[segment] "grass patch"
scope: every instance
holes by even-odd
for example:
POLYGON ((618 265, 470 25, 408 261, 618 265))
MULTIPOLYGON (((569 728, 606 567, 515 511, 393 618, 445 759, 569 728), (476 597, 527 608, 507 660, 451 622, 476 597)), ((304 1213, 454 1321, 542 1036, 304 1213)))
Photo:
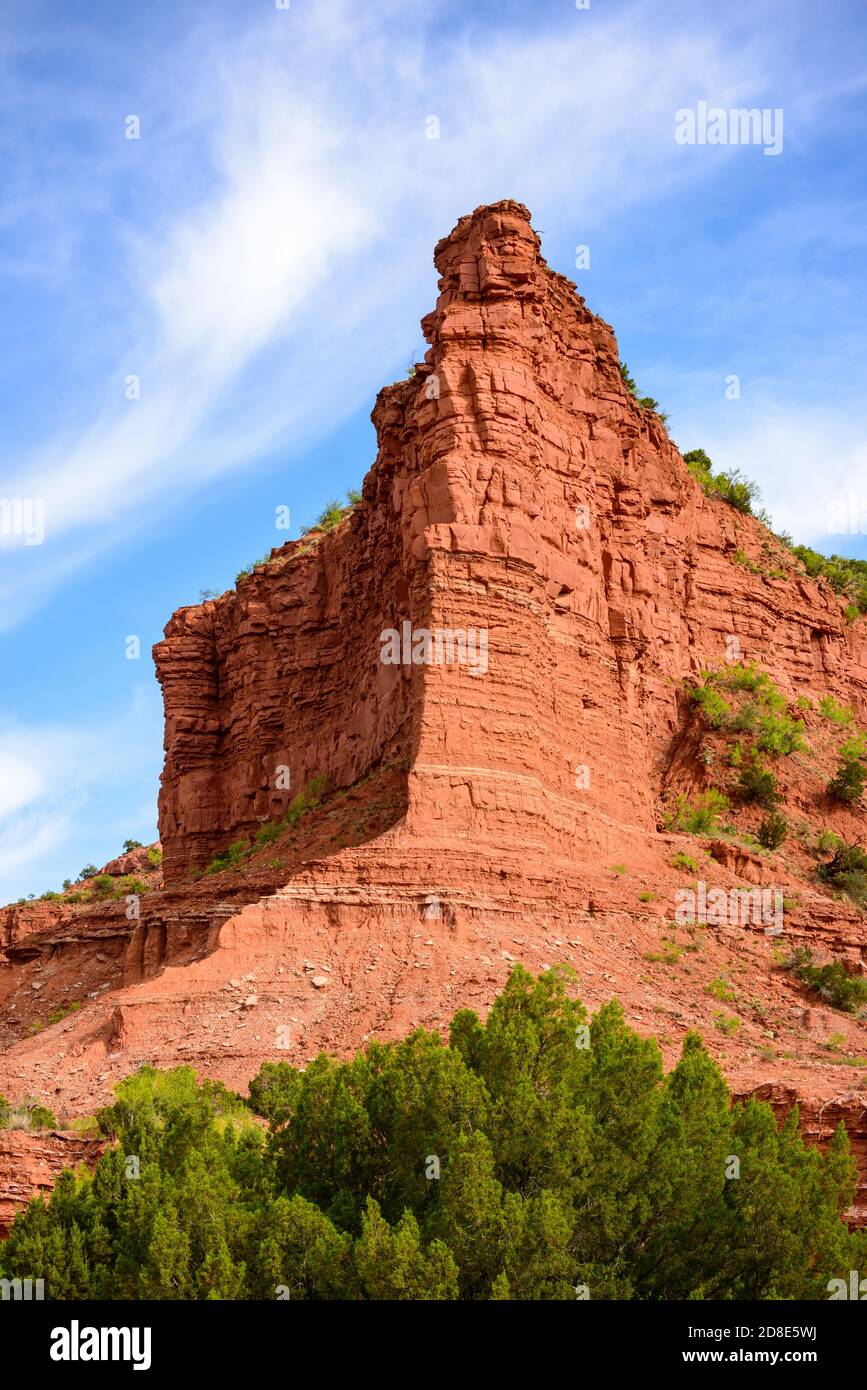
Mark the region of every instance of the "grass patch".
POLYGON ((850 707, 839 704, 832 696, 828 695, 819 699, 818 708, 821 715, 840 727, 846 727, 851 723, 854 717, 854 712, 850 707))
POLYGON ((649 962, 676 966, 686 949, 671 941, 665 941, 661 949, 657 951, 649 951, 644 954, 644 959, 649 962))
POLYGON ((740 1029, 740 1021, 734 1017, 728 1016, 721 1012, 715 1012, 713 1016, 715 1027, 726 1036, 732 1036, 740 1029))
POLYGON ((711 833, 718 828, 719 819, 723 813, 729 809, 729 802, 726 796, 716 788, 710 788, 691 801, 683 793, 679 794, 666 814, 666 828, 690 834, 702 834, 711 833))
POLYGON ((678 851, 674 856, 670 862, 672 868, 693 874, 697 873, 697 863, 693 857, 683 851, 678 851))
POLYGON ((721 1003, 733 1003, 736 997, 736 992, 728 981, 724 977, 719 976, 705 986, 705 992, 721 1003))

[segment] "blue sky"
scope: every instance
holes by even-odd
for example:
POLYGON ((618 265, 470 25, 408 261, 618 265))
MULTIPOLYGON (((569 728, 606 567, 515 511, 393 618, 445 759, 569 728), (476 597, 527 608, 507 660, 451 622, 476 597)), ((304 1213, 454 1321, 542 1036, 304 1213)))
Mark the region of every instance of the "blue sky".
POLYGON ((49 888, 116 853, 123 838, 153 839, 162 738, 161 706, 149 652, 174 608, 232 584, 237 570, 287 537, 275 529, 275 507, 289 506, 295 535, 331 497, 359 484, 375 453, 369 414, 376 392, 424 351, 418 321, 436 299, 433 244, 479 203, 513 196, 530 206, 548 262, 577 281, 591 308, 610 322, 641 391, 659 399, 682 449, 703 445, 719 467, 738 466, 758 481, 776 525, 828 552, 867 555, 864 535, 829 535, 828 506, 851 494, 867 519, 865 288, 867 284, 867 14, 861 0, 721 6, 717 3, 538 0, 507 2, 304 0, 229 3, 3 0, 0 28, 0 499, 44 498, 45 541, 0 534, 0 903, 49 888), (768 157, 758 145, 678 145, 675 112, 699 104, 783 109, 783 151, 768 157), (141 660, 125 658, 126 637, 140 637, 141 660), (590 246, 590 267, 575 268, 576 246, 590 246), (726 399, 725 379, 740 377, 740 399, 726 399), (426 139, 428 116, 439 117, 440 139, 426 139), (128 116, 140 120, 139 140, 126 139, 128 116), (140 380, 140 399, 126 399, 129 376, 140 380))

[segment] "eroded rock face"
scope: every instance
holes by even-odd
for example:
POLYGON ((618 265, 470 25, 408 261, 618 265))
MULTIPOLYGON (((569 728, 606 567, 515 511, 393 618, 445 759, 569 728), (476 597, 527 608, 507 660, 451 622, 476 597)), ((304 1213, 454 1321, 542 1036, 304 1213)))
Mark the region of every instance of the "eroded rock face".
POLYGON ((845 1125, 860 1176, 853 1206, 847 1214, 847 1220, 852 1227, 867 1228, 867 1094, 859 1090, 847 1090, 821 1103, 811 1096, 802 1094, 797 1088, 776 1083, 765 1083, 750 1093, 758 1099, 768 1101, 781 1121, 797 1104, 801 1130, 806 1141, 826 1151, 840 1123, 845 1125))
POLYGON ((82 1163, 92 1167, 105 1147, 104 1141, 58 1131, 35 1133, 13 1130, 0 1130, 0 1239, 5 1239, 16 1212, 36 1196, 50 1192, 59 1173, 66 1168, 75 1168, 82 1163))
POLYGON ((422 325, 431 347, 413 377, 380 393, 374 412, 380 451, 350 521, 314 543, 293 543, 222 599, 176 613, 154 653, 166 704, 166 756, 159 819, 168 881, 278 814, 312 774, 323 773, 331 786, 347 786, 385 757, 409 759, 407 828, 505 845, 530 835, 539 846, 592 855, 609 842, 605 825, 616 821, 619 835, 656 830, 656 799, 679 720, 677 689, 684 675, 724 661, 732 637, 791 694, 818 686, 867 712, 867 668, 863 636, 844 622, 841 602, 825 584, 753 575, 731 557, 764 545, 767 532, 726 505, 703 497, 654 412, 640 408, 622 384, 614 332, 588 310, 570 282, 544 265, 525 207, 506 202, 468 216, 435 248, 441 295, 422 325), (473 675, 469 665, 383 665, 379 634, 406 621, 418 629, 487 633, 487 673, 473 675), (292 790, 275 789, 278 767, 291 768, 292 790), (577 765, 589 767, 589 787, 576 796, 577 765))
MULTIPOLYGON (((852 1090, 852 1069, 825 1050, 822 1017, 805 1025, 805 990, 773 965, 774 941, 757 925, 708 930, 700 951, 671 966, 660 951, 684 876, 672 862, 677 850, 701 855, 701 875, 724 889, 774 882, 790 896, 788 938, 861 960, 867 939, 862 915, 819 889, 803 855, 772 861, 716 837, 706 845, 661 830, 660 793, 706 787, 712 780, 686 718, 682 679, 737 655, 768 670, 789 701, 831 693, 867 723, 867 653, 863 623, 848 626, 831 587, 805 579, 792 558, 756 521, 701 493, 655 412, 640 407, 622 383, 614 333, 542 259, 526 208, 506 201, 466 216, 435 250, 441 293, 422 325, 430 348, 412 378, 381 391, 373 413, 379 448, 359 505, 333 530, 284 545, 228 595, 175 613, 154 653, 167 713, 160 811, 166 887, 149 892, 132 922, 113 904, 88 913, 49 903, 41 927, 0 919, 0 1091, 89 1112, 137 1065, 187 1062, 242 1089, 264 1060, 304 1061, 321 1048, 348 1053, 370 1036, 397 1037, 417 1023, 442 1029, 458 1006, 486 1009, 516 960, 537 971, 558 960, 574 965, 590 1008, 616 994, 636 1029, 660 1036, 667 1064, 674 1062, 685 1030, 697 1027, 739 1091, 763 1084, 795 1087, 820 1106, 852 1090), (221 850, 277 820, 314 775, 325 777, 329 795, 313 816, 231 869, 193 879, 221 850), (383 662, 383 635, 407 626, 454 651, 463 661, 383 662), (725 974, 738 988, 740 1031, 720 1032, 706 984, 725 974), (73 999, 84 1007, 31 1037, 25 1027, 73 999)), ((816 810, 818 772, 798 763, 783 772, 787 810, 816 810)), ((822 804, 820 823, 855 839, 859 813, 822 804)), ((831 1020, 854 1057, 864 1051, 861 1023, 831 1020)))

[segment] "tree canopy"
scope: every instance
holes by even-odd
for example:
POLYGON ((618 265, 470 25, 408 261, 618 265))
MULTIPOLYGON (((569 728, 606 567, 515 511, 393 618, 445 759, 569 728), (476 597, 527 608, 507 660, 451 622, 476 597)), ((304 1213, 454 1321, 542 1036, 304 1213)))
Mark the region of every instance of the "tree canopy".
POLYGON ((517 966, 484 1023, 468 1009, 454 1015, 448 1042, 420 1028, 399 1043, 371 1043, 347 1062, 320 1054, 303 1071, 286 1063, 263 1064, 246 1100, 182 1067, 165 1074, 147 1068, 123 1082, 97 1120, 110 1145, 92 1173, 63 1173, 49 1199, 36 1199, 18 1217, 0 1253, 0 1274, 45 1279, 47 1297, 58 1299, 782 1299, 827 1297, 827 1281, 864 1266, 865 1236, 849 1232, 841 1217, 854 1198, 855 1168, 842 1125, 825 1155, 803 1144, 794 1111, 780 1128, 767 1103, 732 1103, 720 1071, 696 1034, 687 1035, 678 1065, 665 1076, 658 1045, 629 1029, 615 1000, 590 1019, 567 991, 570 971, 552 969, 537 979, 517 966))

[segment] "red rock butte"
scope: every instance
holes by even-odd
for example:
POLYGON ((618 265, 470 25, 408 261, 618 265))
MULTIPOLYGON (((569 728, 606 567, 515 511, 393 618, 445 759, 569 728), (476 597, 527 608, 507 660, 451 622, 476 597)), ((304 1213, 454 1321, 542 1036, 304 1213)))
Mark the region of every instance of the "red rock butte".
MULTIPOLYGON (((843 603, 824 580, 812 581, 766 527, 699 488, 660 419, 625 388, 613 329, 589 311, 571 281, 547 267, 525 206, 509 200, 475 210, 435 247, 439 300, 421 323, 429 348, 410 378, 381 390, 373 412, 379 448, 358 502, 340 523, 284 545, 222 597, 177 611, 153 653, 165 703, 165 762, 158 808, 164 879, 129 920, 120 902, 6 908, 0 917, 0 1092, 37 1095, 71 1113, 92 1113, 118 1079, 146 1061, 164 1067, 185 1060, 241 1089, 265 1059, 302 1062, 322 1048, 347 1053, 371 1036, 400 1036, 416 1024, 442 1028, 458 1006, 487 1007, 517 959, 535 971, 555 961, 574 965, 588 1006, 616 994, 637 1029, 657 1034, 671 1062, 687 1027, 701 1030, 737 1090, 766 1086, 781 1106, 804 1097, 822 1138, 819 1105, 834 1101, 864 1148, 850 1067, 758 1059, 772 1009, 777 1039, 822 1026, 823 1010, 804 1022, 804 998, 774 972, 762 926, 709 929, 699 964, 672 971, 650 962, 685 877, 670 865, 677 849, 696 851, 696 839, 662 830, 665 795, 702 790, 714 780, 696 753, 683 679, 724 666, 732 637, 791 701, 831 694, 867 720, 867 652, 863 623, 846 623, 843 603), (383 635, 408 625, 459 653, 459 634, 486 642, 485 660, 383 661, 383 635), (714 1030, 715 1001, 703 987, 723 970, 751 984, 755 1003, 735 1038, 714 1030), (326 780, 322 805, 267 846, 254 843, 315 777, 326 780), (236 841, 254 851, 224 871, 203 872, 236 841), (73 1000, 84 1007, 32 1036, 27 1026, 73 1000)), ((724 887, 774 883, 798 896, 786 933, 861 962, 865 920, 854 907, 819 890, 792 864, 774 867, 742 845, 705 839, 707 882, 724 887)), ((786 806, 803 808, 814 794, 808 768, 786 772, 786 806)), ((831 807, 823 822, 856 839, 858 814, 831 807)), ((842 1021, 854 1048, 862 1025, 842 1021)))

